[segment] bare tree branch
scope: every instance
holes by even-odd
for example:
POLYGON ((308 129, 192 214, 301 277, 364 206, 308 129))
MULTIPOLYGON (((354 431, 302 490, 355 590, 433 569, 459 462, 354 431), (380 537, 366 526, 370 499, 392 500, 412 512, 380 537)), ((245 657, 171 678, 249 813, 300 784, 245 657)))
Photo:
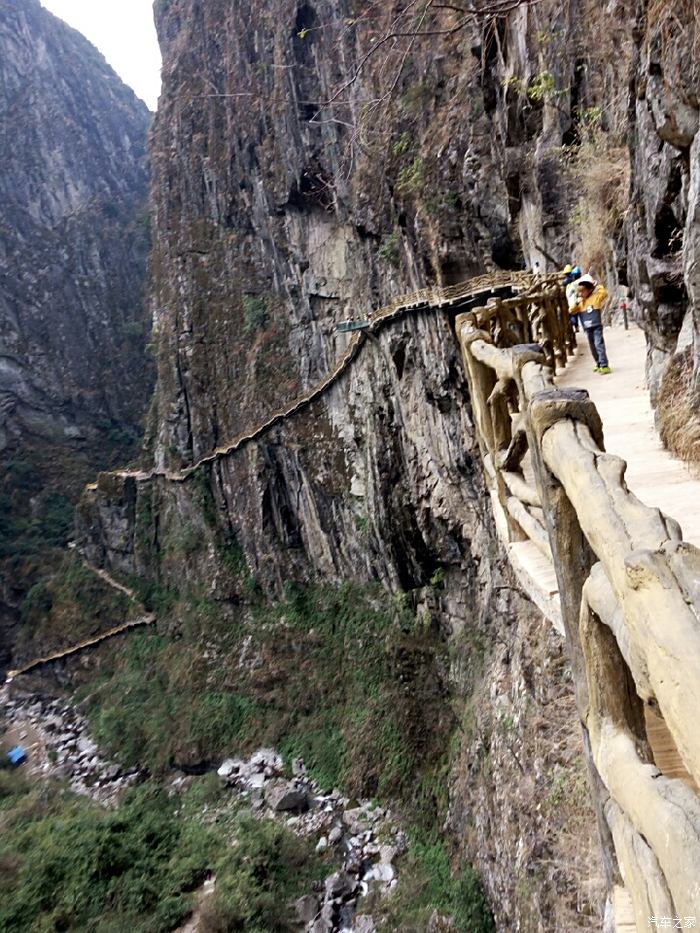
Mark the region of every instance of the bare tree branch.
MULTIPOLYGON (((463 18, 453 25, 442 29, 421 30, 420 27, 410 30, 400 30, 395 27, 416 4, 417 0, 410 0, 393 21, 387 32, 370 47, 360 60, 350 78, 339 87, 322 106, 327 107, 335 103, 342 94, 355 84, 368 61, 381 48, 394 40, 405 38, 413 40, 418 38, 453 35, 465 28, 473 20, 486 17, 490 20, 502 17, 522 6, 533 6, 542 0, 485 0, 465 6, 448 3, 439 3, 429 0, 420 14, 419 23, 423 23, 429 11, 447 11, 460 13, 463 18)), ((392 82, 392 90, 398 82, 398 78, 392 82)), ((320 110, 309 122, 315 122, 320 110)), ((400 68, 406 62, 404 55, 400 68)), ((385 99, 387 95, 382 95, 381 101, 385 99)))
MULTIPOLYGON (((324 106, 328 106, 334 102, 341 94, 356 82, 367 60, 381 47, 396 37, 396 34, 389 32, 378 41, 374 43, 367 53, 363 57, 357 66, 352 76, 333 94, 329 100, 324 103, 324 106)), ((394 22, 396 22, 412 7, 419 1, 417 0, 410 0, 409 4, 402 11, 394 22)), ((429 0, 426 9, 432 5, 432 0, 429 0)))

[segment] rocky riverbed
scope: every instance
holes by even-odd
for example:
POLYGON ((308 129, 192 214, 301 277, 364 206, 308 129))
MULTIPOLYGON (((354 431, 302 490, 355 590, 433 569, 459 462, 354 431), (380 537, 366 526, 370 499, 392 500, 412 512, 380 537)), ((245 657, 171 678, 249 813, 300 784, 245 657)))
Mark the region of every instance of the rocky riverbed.
POLYGON ((113 805, 126 787, 136 783, 146 775, 138 769, 126 769, 102 756, 96 742, 91 738, 87 719, 74 706, 57 698, 34 694, 24 694, 6 687, 0 693, 0 704, 5 720, 5 733, 4 744, 8 744, 8 738, 26 748, 28 756, 26 771, 35 778, 65 779, 73 791, 90 797, 103 805, 113 805))
MULTIPOLYGON (((298 836, 315 839, 316 851, 329 854, 329 873, 292 906, 300 929, 315 933, 372 933, 376 928, 374 918, 363 910, 363 898, 368 905, 390 895, 397 884, 397 861, 407 849, 407 840, 393 813, 372 801, 347 798, 339 790, 325 791, 309 774, 302 759, 293 760, 290 773, 277 750, 261 748, 247 758, 230 757, 222 762, 216 774, 231 796, 228 802, 248 809, 258 819, 276 819, 298 836)), ((35 694, 27 694, 6 687, 0 694, 0 705, 3 715, 3 746, 22 744, 29 754, 24 769, 35 779, 65 779, 70 789, 108 807, 115 805, 124 789, 148 777, 145 770, 126 769, 104 757, 89 731, 88 721, 80 710, 63 699, 35 694)), ((198 779, 178 771, 170 781, 170 791, 177 794, 198 779)), ((203 821, 217 820, 217 808, 204 806, 203 821)), ((183 930, 197 933, 197 911, 183 930)), ((207 895, 215 890, 215 879, 209 880, 207 895)), ((435 917, 435 923, 445 923, 445 918, 435 917)), ((450 927, 432 926, 436 930, 450 927)))
POLYGON ((371 915, 361 913, 361 898, 369 894, 388 895, 397 884, 396 860, 407 848, 406 838, 391 812, 366 800, 352 800, 337 790, 326 792, 308 775, 303 761, 296 759, 292 765, 292 777, 286 776, 282 758, 274 749, 260 749, 247 759, 233 758, 225 760, 217 771, 219 778, 260 817, 280 820, 297 835, 317 838, 316 849, 320 852, 332 852, 336 868, 316 889, 298 900, 295 909, 300 924, 313 933, 334 933, 344 931, 371 933, 376 929, 371 915))

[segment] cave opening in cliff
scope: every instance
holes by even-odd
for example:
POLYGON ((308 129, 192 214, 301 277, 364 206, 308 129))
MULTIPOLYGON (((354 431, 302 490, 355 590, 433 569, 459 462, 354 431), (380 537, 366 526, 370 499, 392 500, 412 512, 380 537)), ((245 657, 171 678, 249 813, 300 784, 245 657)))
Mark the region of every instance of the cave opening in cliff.
POLYGON ((502 231, 499 235, 493 237, 491 252, 491 258, 498 268, 508 270, 518 270, 523 268, 524 263, 522 251, 516 244, 507 229, 502 231))
POLYGON ((464 265, 456 259, 447 258, 441 262, 441 273, 443 282, 445 286, 455 285, 463 281, 467 276, 464 265))
POLYGON ((303 3, 297 9, 292 36, 294 53, 298 62, 311 65, 312 59, 311 45, 313 38, 313 31, 318 25, 318 17, 314 8, 309 3, 303 3))

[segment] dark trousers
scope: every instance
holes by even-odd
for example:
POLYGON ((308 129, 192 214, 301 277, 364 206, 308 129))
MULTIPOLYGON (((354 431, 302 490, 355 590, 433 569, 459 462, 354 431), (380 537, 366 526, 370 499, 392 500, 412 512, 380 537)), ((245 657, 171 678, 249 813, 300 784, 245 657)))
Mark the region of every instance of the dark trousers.
POLYGON ((608 367, 608 362, 603 334, 603 330, 602 326, 595 326, 586 330, 589 344, 593 357, 599 367, 608 367))

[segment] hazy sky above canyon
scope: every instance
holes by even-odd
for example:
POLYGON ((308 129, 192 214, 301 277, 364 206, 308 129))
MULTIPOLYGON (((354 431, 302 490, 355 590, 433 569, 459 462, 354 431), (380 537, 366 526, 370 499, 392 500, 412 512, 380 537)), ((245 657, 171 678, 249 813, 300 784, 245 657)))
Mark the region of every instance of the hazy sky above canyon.
POLYGON ((81 33, 100 50, 108 62, 120 76, 152 110, 156 109, 160 85, 161 58, 153 21, 152 0, 72 0, 41 0, 43 6, 81 33))

